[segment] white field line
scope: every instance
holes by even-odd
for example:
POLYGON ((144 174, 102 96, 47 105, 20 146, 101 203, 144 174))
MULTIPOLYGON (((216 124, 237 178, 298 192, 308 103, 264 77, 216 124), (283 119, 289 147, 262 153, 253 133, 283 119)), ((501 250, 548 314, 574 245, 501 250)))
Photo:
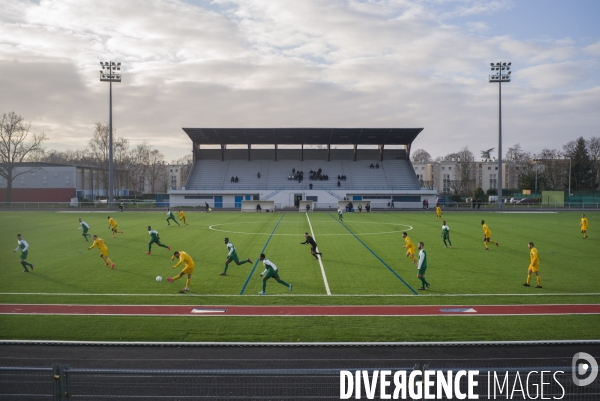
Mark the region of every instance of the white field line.
MULTIPOLYGON (((321 270, 325 287, 327 295, 331 296, 331 292, 330 290, 322 261, 320 255, 317 255, 321 270)), ((316 241, 316 240, 312 226, 309 218, 308 213, 306 213, 306 217, 310 228, 311 234, 314 240, 316 241)), ((317 253, 318 251, 318 246, 316 249, 317 253)))
MULTIPOLYGON (((174 294, 137 294, 93 293, 29 293, 7 292, 0 292, 0 296, 5 295, 19 295, 30 296, 34 295, 45 296, 75 296, 98 297, 193 297, 240 297, 236 294, 189 294, 191 293, 182 294, 178 293, 174 294)), ((440 297, 514 297, 559 296, 600 296, 600 293, 543 293, 539 292, 531 294, 421 294, 420 297, 431 297, 435 298, 440 297)), ((292 294, 284 293, 282 294, 269 294, 268 297, 274 297, 278 296, 283 297, 357 297, 414 297, 414 294, 338 294, 334 295, 328 294, 292 294)), ((11 302, 0 302, 0 304, 13 303, 11 302)), ((258 297, 266 297, 261 295, 256 295, 258 297)), ((255 295, 244 295, 244 297, 251 296, 255 295)), ((327 287, 327 281, 325 283, 327 287)))

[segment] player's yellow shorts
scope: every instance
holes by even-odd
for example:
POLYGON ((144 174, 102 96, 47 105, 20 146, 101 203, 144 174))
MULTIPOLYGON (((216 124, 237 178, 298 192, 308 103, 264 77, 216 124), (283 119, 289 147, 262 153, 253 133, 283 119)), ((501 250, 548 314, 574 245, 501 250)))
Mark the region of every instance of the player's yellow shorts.
POLYGON ((531 265, 529 266, 529 270, 531 270, 533 272, 538 272, 539 270, 539 266, 535 266, 531 265))
POLYGON ((407 249, 407 253, 408 253, 413 256, 414 256, 416 251, 415 252, 415 247, 410 247, 408 248, 407 249))
POLYGON ((185 266, 183 270, 182 269, 182 273, 187 274, 193 274, 194 269, 194 265, 193 264, 189 265, 190 264, 185 264, 185 266))
POLYGON ((107 257, 108 253, 107 249, 105 250, 100 250, 100 253, 102 257, 107 257))
POLYGON ((113 225, 115 226, 111 226, 112 231, 117 231, 117 225, 113 225))

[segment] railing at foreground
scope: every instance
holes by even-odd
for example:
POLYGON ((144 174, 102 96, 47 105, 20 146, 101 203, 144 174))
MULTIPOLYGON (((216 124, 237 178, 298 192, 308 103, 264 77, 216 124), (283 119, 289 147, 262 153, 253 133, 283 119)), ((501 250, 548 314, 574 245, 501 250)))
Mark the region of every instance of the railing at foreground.
MULTIPOLYGON (((133 399, 171 400, 176 399, 245 400, 255 399, 259 400, 339 400, 342 392, 347 390, 346 382, 342 380, 339 368, 313 369, 197 369, 193 370, 125 369, 106 369, 72 368, 65 364, 57 363, 51 367, 0 367, 0 399, 15 400, 43 399, 60 401, 73 400, 100 400, 133 399)), ((359 370, 364 371, 372 378, 375 370, 400 371, 406 371, 408 376, 412 371, 437 370, 446 375, 451 371, 455 377, 459 370, 477 370, 475 393, 482 399, 495 399, 499 400, 520 399, 521 391, 539 399, 540 393, 540 371, 546 371, 546 377, 542 376, 543 399, 557 399, 573 401, 597 401, 600 397, 600 380, 596 380, 588 386, 577 387, 573 382, 572 368, 563 366, 537 367, 477 367, 436 366, 430 364, 422 366, 418 365, 410 367, 373 369, 351 369, 352 373, 359 370), (516 384, 518 397, 513 397, 516 384)), ((459 382, 459 391, 465 395, 468 391, 466 379, 459 382)), ((391 376, 387 393, 392 393, 395 386, 391 376)), ((435 395, 436 389, 434 385, 428 390, 435 395)), ((367 399, 364 386, 361 399, 367 399)))

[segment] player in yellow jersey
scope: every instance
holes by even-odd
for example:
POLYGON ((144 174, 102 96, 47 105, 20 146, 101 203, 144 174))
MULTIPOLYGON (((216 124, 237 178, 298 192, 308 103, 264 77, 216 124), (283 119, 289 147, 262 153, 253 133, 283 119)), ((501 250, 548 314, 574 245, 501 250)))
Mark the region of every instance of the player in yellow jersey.
POLYGON ((530 264, 528 269, 528 273, 526 282, 522 285, 528 287, 530 286, 531 275, 532 271, 536 276, 537 284, 535 288, 542 288, 541 279, 539 272, 539 258, 537 249, 534 246, 534 242, 529 242, 528 247, 530 250, 530 264))
MULTIPOLYGON (((107 228, 110 228, 112 232, 112 238, 115 238, 115 234, 118 232, 117 228, 118 224, 117 223, 114 219, 109 216, 108 217, 109 227, 107 228)), ((124 234, 124 231, 121 230, 121 234, 124 234)))
POLYGON ((481 222, 483 228, 484 234, 483 243, 484 241, 485 250, 488 250, 488 242, 495 243, 498 248, 499 244, 499 243, 495 241, 491 241, 491 232, 488 227, 485 223, 483 219, 481 222))
POLYGON ((440 219, 442 215, 442 211, 441 208, 439 204, 436 204, 436 221, 437 223, 439 217, 440 219))
POLYGON ((185 265, 179 275, 172 278, 166 278, 171 283, 180 278, 185 274, 187 274, 186 286, 180 291, 185 292, 189 291, 189 287, 191 280, 194 268, 194 263, 191 257, 186 252, 182 251, 175 251, 171 259, 172 261, 175 258, 179 258, 179 262, 172 268, 177 268, 180 264, 185 263, 185 265))
POLYGON ((410 238, 408 237, 407 232, 403 232, 403 234, 402 235, 405 241, 405 246, 402 247, 407 249, 406 256, 412 260, 413 265, 415 265, 417 261, 416 256, 415 258, 416 249, 410 238))
POLYGON ((93 243, 88 249, 90 250, 95 247, 97 247, 100 251, 100 256, 105 262, 106 266, 110 265, 112 270, 113 268, 114 270, 115 265, 108 256, 108 249, 104 240, 98 237, 96 236, 98 235, 93 235, 93 243))
POLYGON ((584 239, 588 238, 587 233, 588 225, 588 221, 584 214, 582 214, 582 217, 580 223, 581 232, 583 235, 583 239, 584 239))
POLYGON ((188 223, 186 221, 186 216, 184 212, 179 209, 178 213, 180 222, 181 221, 183 221, 184 225, 188 225, 188 223))

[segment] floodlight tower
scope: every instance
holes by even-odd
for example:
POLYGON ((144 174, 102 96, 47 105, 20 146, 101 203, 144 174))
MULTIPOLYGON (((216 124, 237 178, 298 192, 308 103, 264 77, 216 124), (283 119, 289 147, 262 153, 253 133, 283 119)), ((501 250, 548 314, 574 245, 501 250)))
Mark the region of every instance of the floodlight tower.
POLYGON ((100 82, 109 82, 109 177, 108 200, 108 207, 112 210, 114 201, 114 188, 113 165, 113 152, 112 107, 112 82, 121 82, 121 62, 116 63, 111 61, 109 62, 100 62, 102 69, 100 72, 100 82))
POLYGON ((498 62, 496 63, 491 63, 491 69, 493 72, 489 77, 489 83, 499 83, 499 124, 498 147, 498 164, 497 197, 497 208, 502 210, 502 176, 503 178, 502 169, 502 128, 501 105, 501 82, 510 82, 511 78, 511 70, 510 72, 511 62, 498 62))

